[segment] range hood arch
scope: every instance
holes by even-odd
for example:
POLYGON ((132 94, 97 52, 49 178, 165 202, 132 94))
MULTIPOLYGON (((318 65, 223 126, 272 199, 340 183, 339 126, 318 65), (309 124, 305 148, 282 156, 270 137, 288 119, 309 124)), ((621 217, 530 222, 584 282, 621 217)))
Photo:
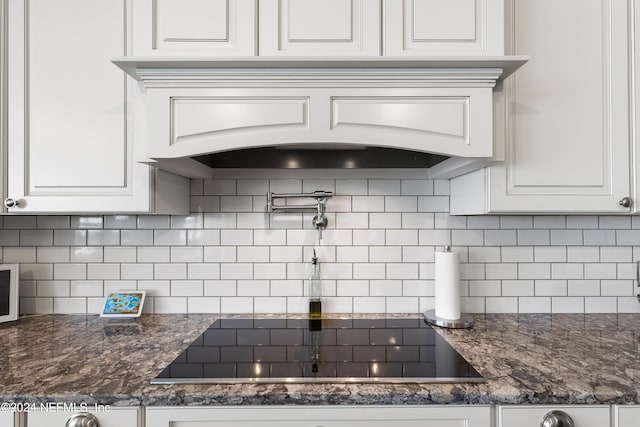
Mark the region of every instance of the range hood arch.
POLYGON ((377 147, 436 155, 438 159, 451 157, 457 165, 489 160, 493 155, 493 89, 497 82, 525 63, 528 57, 398 59, 384 58, 349 60, 305 59, 233 59, 225 60, 134 58, 120 58, 113 62, 141 82, 139 97, 146 120, 145 138, 148 142, 148 162, 154 166, 194 178, 211 178, 215 169, 194 159, 212 154, 270 147, 287 147, 291 145, 306 149, 377 147))

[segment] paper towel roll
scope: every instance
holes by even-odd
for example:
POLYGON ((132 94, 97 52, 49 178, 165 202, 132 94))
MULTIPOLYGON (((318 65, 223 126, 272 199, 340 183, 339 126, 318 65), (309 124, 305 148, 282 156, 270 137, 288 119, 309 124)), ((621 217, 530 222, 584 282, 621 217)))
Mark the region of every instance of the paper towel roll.
POLYGON ((459 256, 458 252, 442 251, 435 252, 435 315, 443 319, 452 320, 460 319, 461 315, 460 302, 459 269, 459 256))

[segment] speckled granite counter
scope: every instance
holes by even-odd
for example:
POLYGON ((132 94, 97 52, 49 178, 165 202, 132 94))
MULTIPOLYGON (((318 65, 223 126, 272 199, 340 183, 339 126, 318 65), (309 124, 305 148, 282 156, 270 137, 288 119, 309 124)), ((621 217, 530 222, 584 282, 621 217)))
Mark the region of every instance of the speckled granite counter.
POLYGON ((640 403, 640 364, 639 349, 640 315, 475 315, 476 324, 472 330, 438 330, 488 381, 484 384, 278 384, 198 385, 151 385, 150 381, 194 339, 216 319, 216 315, 146 315, 137 321, 123 324, 93 316, 47 315, 22 318, 17 322, 0 325, 0 402, 77 402, 107 404, 118 406, 152 405, 269 405, 292 404, 427 404, 431 403, 510 404, 583 404, 640 403))

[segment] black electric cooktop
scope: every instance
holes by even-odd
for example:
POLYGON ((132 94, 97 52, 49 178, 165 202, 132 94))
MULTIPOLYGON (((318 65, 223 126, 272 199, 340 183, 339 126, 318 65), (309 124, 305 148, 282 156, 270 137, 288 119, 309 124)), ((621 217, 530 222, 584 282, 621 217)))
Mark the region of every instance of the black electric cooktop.
POLYGON ((202 383, 268 383, 287 382, 291 383, 354 382, 418 382, 422 383, 451 382, 484 382, 484 378, 458 353, 422 319, 395 318, 391 319, 252 319, 231 318, 217 320, 153 380, 151 384, 202 383))

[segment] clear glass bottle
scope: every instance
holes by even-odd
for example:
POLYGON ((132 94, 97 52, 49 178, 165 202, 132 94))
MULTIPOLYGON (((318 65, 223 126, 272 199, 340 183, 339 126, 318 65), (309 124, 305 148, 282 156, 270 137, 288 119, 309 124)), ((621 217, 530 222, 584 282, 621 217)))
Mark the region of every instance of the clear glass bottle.
POLYGON ((320 318, 322 314, 322 286, 320 278, 319 263, 314 249, 314 255, 312 259, 312 271, 309 282, 309 318, 320 318))

